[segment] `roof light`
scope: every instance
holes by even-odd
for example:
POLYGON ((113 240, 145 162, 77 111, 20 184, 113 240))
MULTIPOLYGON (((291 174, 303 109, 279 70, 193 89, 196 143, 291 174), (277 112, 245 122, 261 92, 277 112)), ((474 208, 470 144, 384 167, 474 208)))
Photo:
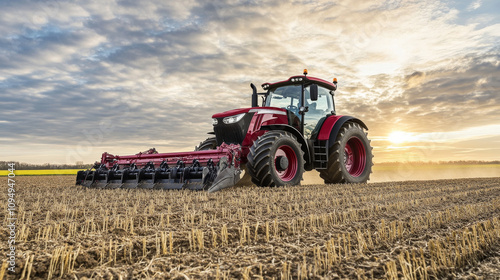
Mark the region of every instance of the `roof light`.
POLYGON ((337 78, 333 78, 333 83, 336 84, 337 84, 337 78))
POLYGON ((308 70, 306 69, 305 68, 303 74, 306 75, 308 74, 308 70))

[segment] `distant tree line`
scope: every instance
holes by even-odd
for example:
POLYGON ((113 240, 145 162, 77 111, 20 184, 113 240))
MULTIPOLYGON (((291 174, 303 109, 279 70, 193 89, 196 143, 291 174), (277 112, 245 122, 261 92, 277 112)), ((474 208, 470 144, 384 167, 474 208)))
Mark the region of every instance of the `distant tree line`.
POLYGON ((461 160, 459 161, 415 161, 395 162, 391 162, 375 163, 378 165, 386 165, 384 164, 391 165, 443 165, 467 165, 488 164, 500 164, 500 160, 493 161, 489 161, 467 160, 461 160))
POLYGON ((494 161, 484 161, 470 160, 464 161, 466 160, 462 160, 460 161, 440 161, 436 164, 451 164, 460 165, 479 164, 500 164, 500 160, 494 161))
POLYGON ((82 162, 78 162, 74 164, 53 164, 49 163, 41 164, 33 164, 20 162, 4 161, 0 161, 0 170, 5 170, 9 169, 9 163, 15 163, 15 169, 18 170, 29 170, 52 169, 86 169, 92 167, 93 164, 85 164, 82 162))

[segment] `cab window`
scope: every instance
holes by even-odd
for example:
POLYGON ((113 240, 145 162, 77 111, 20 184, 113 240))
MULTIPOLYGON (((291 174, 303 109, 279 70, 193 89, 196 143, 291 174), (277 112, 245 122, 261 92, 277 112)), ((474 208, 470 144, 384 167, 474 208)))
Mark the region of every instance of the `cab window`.
POLYGON ((314 101, 310 100, 309 87, 306 88, 305 92, 306 102, 305 106, 309 108, 305 115, 304 122, 304 136, 309 139, 318 133, 320 127, 318 127, 326 117, 328 115, 333 111, 333 104, 332 97, 329 90, 320 86, 318 88, 318 100, 314 101))

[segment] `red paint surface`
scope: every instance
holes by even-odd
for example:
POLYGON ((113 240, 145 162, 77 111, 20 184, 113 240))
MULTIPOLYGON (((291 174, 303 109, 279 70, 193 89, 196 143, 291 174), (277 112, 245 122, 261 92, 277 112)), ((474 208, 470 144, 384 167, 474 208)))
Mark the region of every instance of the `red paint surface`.
POLYGON ((366 161, 366 155, 365 148, 363 144, 360 139, 356 137, 353 137, 348 140, 344 149, 344 153, 345 161, 344 163, 347 171, 354 177, 358 177, 362 174, 365 169, 366 161))
POLYGON ((263 113, 255 112, 255 113, 251 121, 245 138, 242 143, 242 163, 247 163, 246 158, 248 154, 250 148, 255 140, 266 132, 265 130, 260 130, 261 126, 267 125, 278 124, 288 124, 288 118, 286 114, 286 109, 277 108, 271 107, 259 107, 257 108, 252 108, 264 112, 271 112, 269 113, 263 113), (271 113, 273 111, 278 112, 283 112, 281 113, 271 113), (272 111, 266 111, 271 109, 272 111))
POLYGON ((144 167, 147 163, 151 161, 158 167, 160 163, 166 160, 169 166, 176 166, 178 160, 182 160, 186 166, 190 166, 194 160, 198 160, 202 166, 205 166, 210 158, 216 165, 222 157, 228 157, 228 162, 232 162, 234 156, 235 161, 235 167, 239 167, 241 155, 241 146, 233 144, 229 145, 227 144, 223 144, 214 150, 209 150, 186 152, 174 153, 140 154, 122 156, 105 153, 102 153, 101 164, 105 164, 108 169, 112 168, 115 163, 121 166, 127 166, 134 163, 140 168, 144 167))
POLYGON ((298 166, 298 162, 297 157, 294 151, 290 146, 286 145, 281 145, 277 150, 275 154, 274 162, 274 166, 276 170, 276 172, 282 181, 288 182, 292 180, 296 175, 299 167, 298 166), (285 170, 279 171, 276 169, 278 157, 284 157, 288 159, 289 164, 287 168, 285 170))
POLYGON ((318 140, 328 140, 330 136, 331 131, 333 128, 335 124, 342 116, 334 115, 336 116, 331 116, 327 118, 324 122, 318 135, 318 140))
POLYGON ((337 86, 331 82, 329 82, 325 80, 319 78, 300 75, 298 76, 293 76, 286 80, 273 83, 265 83, 261 85, 269 85, 270 88, 274 88, 293 84, 299 84, 302 82, 292 82, 291 79, 294 78, 302 78, 306 80, 306 81, 313 82, 328 89, 332 90, 336 90, 337 86))
POLYGON ((223 112, 214 114, 212 117, 213 118, 220 118, 232 116, 237 115, 243 113, 247 113, 251 108, 238 108, 240 109, 235 109, 228 111, 223 112))

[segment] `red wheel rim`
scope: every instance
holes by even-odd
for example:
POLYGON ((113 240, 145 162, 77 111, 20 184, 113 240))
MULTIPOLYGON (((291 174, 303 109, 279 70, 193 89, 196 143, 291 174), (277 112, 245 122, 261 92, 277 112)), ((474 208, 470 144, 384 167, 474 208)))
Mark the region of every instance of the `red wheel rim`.
POLYGON ((354 177, 358 177, 362 174, 365 169, 366 159, 366 154, 364 146, 360 139, 356 137, 351 137, 347 142, 345 146, 344 153, 344 161, 345 167, 349 174, 354 177))
POLYGON ((276 151, 274 159, 274 168, 277 174, 281 180, 287 182, 292 180, 295 176, 297 172, 298 168, 298 162, 297 157, 293 149, 290 146, 284 145, 279 147, 276 151), (284 157, 288 160, 288 164, 287 168, 281 171, 277 169, 278 164, 277 161, 280 157, 284 157))

